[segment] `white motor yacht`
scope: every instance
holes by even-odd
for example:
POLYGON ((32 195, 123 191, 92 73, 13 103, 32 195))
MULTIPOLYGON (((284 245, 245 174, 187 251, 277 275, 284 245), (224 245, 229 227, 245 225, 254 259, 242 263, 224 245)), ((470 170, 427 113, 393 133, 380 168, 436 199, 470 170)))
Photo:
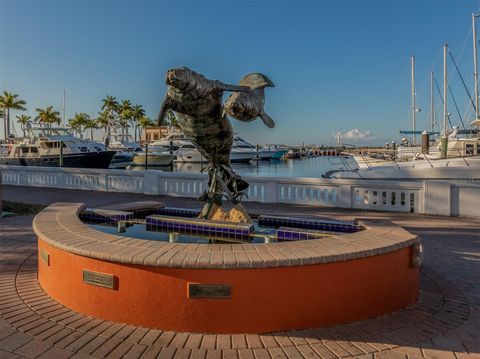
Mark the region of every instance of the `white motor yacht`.
MULTIPOLYGON (((206 163, 207 161, 196 148, 193 144, 189 143, 181 146, 176 152, 176 158, 175 162, 180 163, 206 163)), ((233 147, 230 156, 230 161, 233 163, 246 163, 250 162, 253 158, 255 154, 251 151, 240 150, 233 147)))
POLYGON ((355 170, 343 171, 332 171, 326 174, 330 178, 361 178, 384 179, 457 179, 476 180, 480 179, 480 136, 476 135, 472 136, 462 137, 463 134, 476 134, 476 131, 463 131, 455 129, 448 135, 447 150, 443 151, 441 139, 435 142, 433 146, 423 151, 426 153, 417 153, 410 161, 400 162, 391 162, 387 164, 371 166, 367 168, 360 168, 355 170))
POLYGON ((0 147, 0 164, 9 165, 62 167, 99 168, 108 168, 115 151, 107 150, 101 145, 92 141, 77 138, 72 135, 67 128, 55 127, 35 127, 28 129, 28 137, 15 141, 11 141, 5 144, 0 147))
POLYGON ((131 169, 137 167, 144 168, 160 166, 161 167, 167 166, 171 166, 176 157, 176 155, 166 151, 161 152, 155 151, 144 152, 135 153, 132 161, 128 168, 131 169))
POLYGON ((108 143, 108 149, 116 151, 116 152, 110 164, 109 168, 114 169, 123 169, 128 167, 132 163, 135 153, 139 153, 143 151, 142 147, 138 143, 134 141, 131 135, 113 134, 104 142, 108 143))

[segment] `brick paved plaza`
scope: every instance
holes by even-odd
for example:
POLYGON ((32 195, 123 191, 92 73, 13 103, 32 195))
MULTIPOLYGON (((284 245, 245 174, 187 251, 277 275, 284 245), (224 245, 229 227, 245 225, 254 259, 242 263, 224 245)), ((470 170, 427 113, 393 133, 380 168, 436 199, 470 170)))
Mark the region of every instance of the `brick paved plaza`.
MULTIPOLYGON (((400 214, 354 211, 296 206, 247 203, 246 207, 252 213, 274 213, 280 215, 334 216, 340 219, 358 218, 390 220, 421 237, 425 255, 421 276, 421 294, 418 302, 407 309, 379 318, 333 327, 258 335, 209 335, 167 332, 113 323, 78 314, 57 303, 46 295, 38 285, 36 279, 36 239, 31 228, 32 216, 12 217, 0 220, 0 358, 122 358, 339 358, 343 357, 382 358, 480 358, 480 220, 421 216, 414 214, 400 214)), ((47 204, 58 201, 86 202, 90 206, 95 206, 150 199, 161 200, 171 206, 198 207, 198 201, 185 199, 116 193, 104 193, 36 188, 4 187, 4 199, 16 201, 47 204)))

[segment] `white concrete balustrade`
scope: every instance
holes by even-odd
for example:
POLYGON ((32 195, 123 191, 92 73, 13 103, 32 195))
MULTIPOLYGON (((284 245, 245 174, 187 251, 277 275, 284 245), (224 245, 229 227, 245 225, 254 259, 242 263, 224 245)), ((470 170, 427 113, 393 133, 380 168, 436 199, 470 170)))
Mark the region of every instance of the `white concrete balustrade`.
MULTIPOLYGON (((245 200, 266 203, 287 203, 326 207, 350 208, 385 211, 410 212, 435 215, 480 217, 480 186, 476 183, 440 181, 407 181, 385 180, 302 178, 244 177, 250 183, 245 200)), ((208 187, 207 175, 203 174, 166 172, 155 170, 140 171, 41 167, 0 166, 3 185, 31 186, 114 192, 142 193, 153 195, 164 195, 195 198, 201 195, 208 187)))

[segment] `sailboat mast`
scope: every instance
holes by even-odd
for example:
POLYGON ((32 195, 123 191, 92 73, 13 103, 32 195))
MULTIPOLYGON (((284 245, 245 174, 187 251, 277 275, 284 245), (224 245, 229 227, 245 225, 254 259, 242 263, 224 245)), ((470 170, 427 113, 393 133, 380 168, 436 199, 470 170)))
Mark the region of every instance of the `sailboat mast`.
POLYGON ((412 128, 414 132, 413 137, 413 143, 415 146, 416 142, 416 136, 415 132, 416 128, 416 113, 415 92, 415 56, 411 56, 411 94, 412 100, 411 98, 412 104, 412 128))
POLYGON ((431 118, 431 129, 432 133, 435 129, 436 125, 435 113, 434 100, 434 73, 432 70, 431 74, 430 79, 431 77, 430 92, 430 108, 431 114, 430 112, 431 118))
POLYGON ((472 28, 473 38, 474 72, 474 83, 475 105, 475 110, 476 116, 475 118, 476 120, 480 118, 479 113, 480 113, 479 104, 478 74, 478 70, 477 47, 477 39, 476 24, 476 20, 477 14, 472 13, 472 28))
POLYGON ((446 42, 444 45, 444 49, 443 53, 444 57, 443 70, 444 70, 443 97, 443 115, 444 119, 443 128, 443 135, 446 136, 447 134, 447 119, 448 115, 447 108, 447 54, 448 46, 446 42))
POLYGON ((66 91, 64 88, 63 92, 62 101, 62 118, 63 126, 66 126, 66 114, 65 116, 66 111, 65 107, 66 95, 66 91))

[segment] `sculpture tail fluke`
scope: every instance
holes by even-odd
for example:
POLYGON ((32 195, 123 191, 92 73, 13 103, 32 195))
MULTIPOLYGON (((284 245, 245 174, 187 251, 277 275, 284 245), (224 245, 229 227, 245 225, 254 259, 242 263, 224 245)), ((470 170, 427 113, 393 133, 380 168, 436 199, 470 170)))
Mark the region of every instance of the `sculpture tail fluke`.
POLYGON ((270 128, 274 128, 275 127, 275 123, 271 117, 269 116, 264 112, 262 112, 259 117, 260 117, 266 126, 270 128))

